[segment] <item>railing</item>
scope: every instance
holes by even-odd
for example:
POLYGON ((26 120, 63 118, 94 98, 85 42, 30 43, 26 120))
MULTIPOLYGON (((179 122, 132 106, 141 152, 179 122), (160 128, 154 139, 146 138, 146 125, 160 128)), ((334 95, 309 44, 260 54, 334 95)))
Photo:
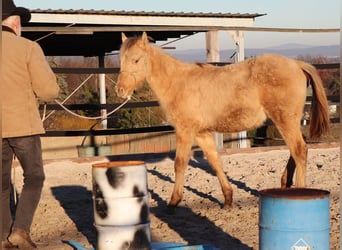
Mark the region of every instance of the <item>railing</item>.
MULTIPOLYGON (((127 134, 142 133, 157 132, 172 131, 175 129, 171 126, 156 126, 152 127, 135 128, 123 129, 115 129, 85 130, 70 130, 50 131, 46 131, 45 137, 75 136, 97 136, 112 135, 127 134)), ((118 73, 120 68, 55 68, 52 70, 56 73, 75 74, 88 74, 93 73, 97 74, 104 73, 108 74, 111 73, 118 73)), ((63 105, 67 108, 71 110, 100 110, 102 109, 113 110, 121 104, 116 103, 114 104, 77 104, 63 105)), ((122 107, 123 109, 155 107, 160 105, 157 101, 150 101, 146 102, 139 102, 127 103, 122 107)), ((330 64, 313 64, 318 69, 338 69, 341 65, 338 63, 334 63, 330 64)), ((57 104, 47 104, 46 107, 47 110, 62 110, 63 108, 57 104)), ((333 103, 340 104, 340 96, 328 96, 328 100, 333 103)), ((340 123, 340 118, 335 117, 330 119, 332 123, 340 123)), ((225 63, 213 63, 216 65, 225 65, 225 63)), ((307 97, 307 102, 311 101, 311 97, 307 97)), ((267 121, 266 125, 272 124, 271 121, 267 121)), ((42 104, 39 109, 44 109, 42 104)))

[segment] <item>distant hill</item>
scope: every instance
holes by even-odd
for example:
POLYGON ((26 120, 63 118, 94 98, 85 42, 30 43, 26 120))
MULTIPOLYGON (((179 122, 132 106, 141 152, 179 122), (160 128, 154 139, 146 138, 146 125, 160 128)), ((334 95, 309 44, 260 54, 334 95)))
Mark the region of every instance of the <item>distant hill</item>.
POLYGON ((283 44, 275 46, 269 47, 269 49, 281 50, 286 49, 306 49, 314 46, 304 44, 292 43, 285 43, 287 44, 283 44))
MULTIPOLYGON (((279 54, 290 57, 295 58, 299 56, 305 56, 309 55, 314 56, 321 56, 325 57, 338 58, 340 54, 340 45, 322 46, 313 46, 301 44, 285 44, 281 45, 267 48, 255 48, 257 49, 249 48, 245 49, 245 58, 256 56, 266 53, 274 53, 279 54)), ((188 49, 190 50, 170 51, 166 51, 181 60, 189 62, 206 62, 206 57, 205 50, 199 49, 188 49)), ((222 62, 231 62, 231 58, 235 51, 236 50, 230 49, 232 50, 222 50, 220 53, 220 57, 222 62)))

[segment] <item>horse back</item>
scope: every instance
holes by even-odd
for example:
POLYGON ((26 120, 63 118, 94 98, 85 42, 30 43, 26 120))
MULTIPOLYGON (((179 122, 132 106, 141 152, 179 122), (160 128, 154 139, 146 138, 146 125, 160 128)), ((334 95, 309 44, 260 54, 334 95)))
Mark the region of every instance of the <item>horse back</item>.
POLYGON ((304 105, 306 97, 306 77, 302 69, 298 64, 296 60, 279 55, 273 54, 266 54, 251 59, 245 62, 249 65, 251 72, 249 79, 249 83, 256 86, 263 104, 274 105, 281 105, 285 102, 292 102, 304 105))

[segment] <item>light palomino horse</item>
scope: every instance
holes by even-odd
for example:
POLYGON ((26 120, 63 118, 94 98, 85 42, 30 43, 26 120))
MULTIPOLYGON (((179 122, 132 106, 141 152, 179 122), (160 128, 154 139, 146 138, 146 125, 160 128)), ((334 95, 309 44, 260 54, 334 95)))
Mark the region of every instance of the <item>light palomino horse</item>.
MULTIPOLYGON (((175 183, 169 206, 176 206, 182 200, 185 171, 189 160, 192 143, 195 138, 219 180, 225 200, 225 207, 231 207, 233 190, 222 168, 222 164, 211 132, 235 132, 254 129, 262 125, 267 117, 271 119, 280 132, 288 147, 296 168, 295 187, 305 187, 307 152, 307 147, 301 132, 300 122, 306 98, 307 83, 310 82, 313 92, 310 126, 310 138, 318 138, 329 129, 328 105, 321 79, 312 65, 299 61, 272 54, 267 54, 246 60, 242 62, 221 67, 217 67, 206 64, 192 64, 182 62, 165 53, 159 48, 149 43, 146 32, 139 38, 128 38, 122 33, 123 42, 120 53, 121 69, 116 88, 117 96, 124 98, 129 98, 135 89, 139 88, 146 80, 156 95, 163 109, 175 128, 176 138, 175 183)), ((281 188, 291 187, 294 170, 289 170, 289 163, 281 177, 281 188)))

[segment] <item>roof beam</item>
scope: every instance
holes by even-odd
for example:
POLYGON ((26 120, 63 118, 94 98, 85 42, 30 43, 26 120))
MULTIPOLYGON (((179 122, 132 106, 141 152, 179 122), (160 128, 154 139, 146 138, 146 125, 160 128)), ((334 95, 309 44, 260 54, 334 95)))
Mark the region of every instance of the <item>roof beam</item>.
POLYGON ((336 32, 340 32, 340 28, 322 29, 311 29, 289 28, 275 28, 253 27, 241 27, 231 26, 227 27, 219 26, 182 26, 184 27, 176 26, 160 26, 138 25, 133 26, 105 26, 101 27, 85 26, 62 27, 58 26, 48 26, 21 27, 24 32, 54 32, 62 34, 91 34, 95 32, 112 32, 135 31, 194 31, 194 32, 218 30, 239 30, 244 31, 279 32, 294 32, 313 33, 336 32))
POLYGON ((91 14, 81 14, 77 13, 73 14, 67 13, 32 13, 31 23, 62 23, 60 24, 69 23, 84 24, 107 25, 147 25, 156 24, 159 26, 195 26, 193 27, 202 26, 220 26, 224 27, 233 26, 252 26, 254 22, 254 18, 240 17, 236 18, 228 17, 224 18, 220 17, 204 17, 198 16, 194 17, 190 16, 169 16, 137 15, 133 16, 127 15, 103 15, 99 14, 95 15, 91 14))

